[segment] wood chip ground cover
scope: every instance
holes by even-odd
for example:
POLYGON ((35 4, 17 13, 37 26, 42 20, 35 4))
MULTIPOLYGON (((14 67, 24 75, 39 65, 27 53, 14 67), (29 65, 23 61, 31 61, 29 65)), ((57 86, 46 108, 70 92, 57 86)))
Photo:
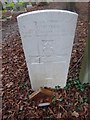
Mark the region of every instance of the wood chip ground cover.
MULTIPOLYGON (((48 120, 52 119, 71 120, 89 120, 89 101, 90 85, 88 84, 81 84, 78 77, 82 58, 84 49, 85 47, 87 35, 87 24, 88 22, 87 17, 83 17, 79 16, 78 23, 75 40, 74 44, 73 49, 70 67, 68 77, 68 81, 66 87, 63 89, 60 88, 60 86, 56 86, 54 90, 55 94, 56 95, 52 96, 51 104, 50 106, 46 108, 42 108, 38 107, 35 101, 29 99, 30 94, 34 92, 32 90, 30 85, 30 81, 24 55, 23 51, 22 46, 20 35, 18 31, 17 23, 15 20, 4 22, 3 23, 3 28, 2 26, 3 31, 2 38, 3 38, 2 51, 2 72, 3 76, 2 78, 3 90, 2 111, 2 120, 36 120, 34 119, 44 120, 48 119, 48 120)), ((50 100, 41 98, 40 99, 39 103, 47 102, 50 100)))

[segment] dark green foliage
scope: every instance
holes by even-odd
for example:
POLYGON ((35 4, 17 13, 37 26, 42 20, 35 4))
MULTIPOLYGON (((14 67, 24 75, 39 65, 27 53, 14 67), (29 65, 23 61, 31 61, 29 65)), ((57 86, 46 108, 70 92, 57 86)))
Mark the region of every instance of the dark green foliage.
POLYGON ((12 10, 14 8, 12 6, 8 6, 7 5, 6 10, 12 10))
POLYGON ((74 86, 77 90, 84 91, 86 87, 90 85, 89 83, 85 83, 83 84, 79 81, 81 80, 72 80, 68 81, 65 87, 64 88, 64 89, 69 90, 73 88, 74 86))
POLYGON ((23 2, 23 5, 26 9, 27 5, 29 5, 29 2, 23 2))

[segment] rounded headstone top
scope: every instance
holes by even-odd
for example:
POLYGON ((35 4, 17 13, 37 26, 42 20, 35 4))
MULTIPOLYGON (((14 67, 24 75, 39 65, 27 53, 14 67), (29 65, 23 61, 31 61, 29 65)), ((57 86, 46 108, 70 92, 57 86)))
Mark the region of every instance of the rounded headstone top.
POLYGON ((48 9, 46 10, 40 10, 29 12, 22 14, 20 14, 17 18, 25 16, 32 14, 42 13, 45 12, 43 13, 48 12, 46 13, 50 12, 48 13, 53 12, 65 13, 74 15, 78 16, 78 14, 77 13, 65 10, 61 10, 53 9, 48 9))

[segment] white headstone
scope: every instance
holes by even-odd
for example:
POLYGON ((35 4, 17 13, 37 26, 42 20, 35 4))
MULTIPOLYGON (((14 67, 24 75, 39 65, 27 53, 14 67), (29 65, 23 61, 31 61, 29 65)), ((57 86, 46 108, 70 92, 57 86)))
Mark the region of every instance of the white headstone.
POLYGON ((63 88, 66 84, 69 66, 71 55, 72 48, 74 39, 75 32, 77 19, 78 15, 75 13, 63 10, 37 10, 39 11, 35 11, 19 15, 17 18, 20 32, 23 46, 24 51, 28 69, 32 88, 35 90, 41 87, 45 86, 54 88, 55 86, 59 85, 63 88))
POLYGON ((28 9, 32 7, 32 4, 30 4, 26 6, 27 8, 28 9))

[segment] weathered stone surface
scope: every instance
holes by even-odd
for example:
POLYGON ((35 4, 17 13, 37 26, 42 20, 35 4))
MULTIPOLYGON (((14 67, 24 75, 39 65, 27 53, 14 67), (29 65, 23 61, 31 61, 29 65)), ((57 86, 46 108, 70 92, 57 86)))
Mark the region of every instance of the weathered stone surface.
POLYGON ((63 88, 66 84, 67 77, 69 65, 71 54, 73 43, 76 25, 77 19, 77 14, 72 12, 61 10, 38 10, 40 11, 36 11, 23 14, 18 16, 17 18, 20 32, 22 40, 23 47, 28 68, 31 81, 32 88, 35 90, 41 87, 45 86, 54 88, 55 86, 59 85, 63 88))

